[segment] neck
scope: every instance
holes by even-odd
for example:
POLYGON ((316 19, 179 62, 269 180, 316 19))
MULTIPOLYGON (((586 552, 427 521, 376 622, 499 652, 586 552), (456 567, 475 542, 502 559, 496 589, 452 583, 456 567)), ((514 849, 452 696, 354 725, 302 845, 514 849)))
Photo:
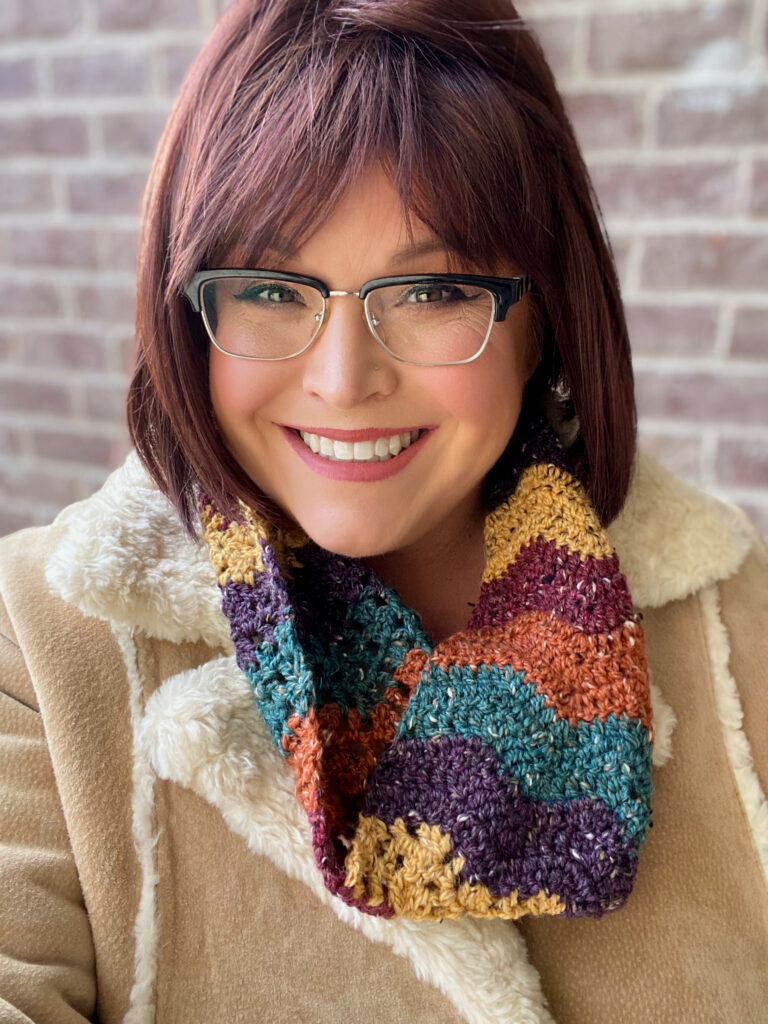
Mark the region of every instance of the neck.
POLYGON ((420 614, 425 628, 435 642, 466 628, 473 606, 479 595, 485 561, 484 530, 485 516, 477 494, 464 509, 458 509, 439 527, 417 542, 402 549, 365 559, 366 563, 380 575, 384 582, 395 589, 406 603, 420 614))

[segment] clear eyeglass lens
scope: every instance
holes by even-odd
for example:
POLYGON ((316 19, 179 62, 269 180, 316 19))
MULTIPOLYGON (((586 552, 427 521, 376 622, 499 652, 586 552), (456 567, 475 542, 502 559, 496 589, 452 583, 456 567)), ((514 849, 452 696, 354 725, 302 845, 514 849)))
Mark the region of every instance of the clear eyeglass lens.
POLYGON ((297 354, 309 345, 322 324, 323 297, 315 287, 274 278, 216 278, 204 283, 201 294, 201 305, 208 328, 220 348, 233 355, 265 359, 278 359, 297 354))
POLYGON ((384 345, 396 356, 415 363, 453 363, 470 359, 481 350, 493 322, 494 306, 493 294, 484 288, 469 284, 458 284, 436 278, 432 281, 387 286, 376 289, 368 295, 368 312, 375 332, 384 345))

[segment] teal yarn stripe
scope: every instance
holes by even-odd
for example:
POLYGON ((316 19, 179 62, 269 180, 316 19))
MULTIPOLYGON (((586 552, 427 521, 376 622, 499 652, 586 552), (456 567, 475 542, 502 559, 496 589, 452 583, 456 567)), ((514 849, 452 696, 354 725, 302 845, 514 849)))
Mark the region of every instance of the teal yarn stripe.
POLYGON ((626 826, 628 837, 642 839, 650 821, 651 775, 651 746, 648 730, 640 720, 624 714, 572 725, 566 719, 558 718, 522 671, 494 666, 440 668, 431 664, 425 669, 398 728, 395 740, 428 740, 441 735, 477 736, 497 755, 509 780, 517 782, 521 796, 548 802, 563 801, 586 796, 602 800, 626 826))

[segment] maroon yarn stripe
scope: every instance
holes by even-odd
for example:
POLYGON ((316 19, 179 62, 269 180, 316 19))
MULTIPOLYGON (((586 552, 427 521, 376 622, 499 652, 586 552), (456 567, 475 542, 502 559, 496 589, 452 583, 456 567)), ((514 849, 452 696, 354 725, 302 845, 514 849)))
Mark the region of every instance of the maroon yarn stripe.
POLYGON ((523 548, 502 575, 482 585, 480 596, 469 623, 471 629, 494 627, 505 624, 525 612, 548 612, 591 635, 609 632, 622 626, 625 621, 633 616, 633 606, 626 579, 615 555, 599 558, 590 555, 584 559, 564 545, 539 538, 523 548))

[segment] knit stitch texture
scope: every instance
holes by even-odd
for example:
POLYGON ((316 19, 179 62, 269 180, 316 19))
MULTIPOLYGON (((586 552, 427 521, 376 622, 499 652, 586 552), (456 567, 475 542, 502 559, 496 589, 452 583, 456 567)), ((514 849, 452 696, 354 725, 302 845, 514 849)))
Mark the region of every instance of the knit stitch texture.
POLYGON ((485 525, 486 564, 479 597, 466 629, 434 645, 416 613, 362 561, 329 553, 297 531, 277 530, 243 505, 243 521, 228 520, 202 495, 201 518, 240 665, 272 738, 294 772, 297 793, 310 821, 316 862, 329 891, 366 914, 437 920, 467 915, 516 919, 528 914, 601 916, 624 905, 631 891, 651 813, 652 716, 643 630, 615 553, 555 432, 542 421, 516 433, 503 483, 496 483, 485 525))

